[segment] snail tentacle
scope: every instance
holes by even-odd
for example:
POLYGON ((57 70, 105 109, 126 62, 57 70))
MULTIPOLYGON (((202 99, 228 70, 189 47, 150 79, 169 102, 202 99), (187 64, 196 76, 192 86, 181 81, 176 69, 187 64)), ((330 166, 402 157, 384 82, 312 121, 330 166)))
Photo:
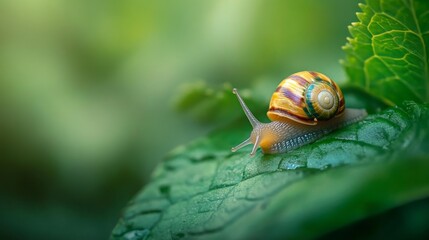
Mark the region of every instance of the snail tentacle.
POLYGON ((256 139, 255 139, 253 147, 251 152, 250 155, 253 156, 255 155, 256 151, 258 148, 260 144, 261 137, 259 133, 257 136, 256 134, 256 139))
POLYGON ((239 94, 236 88, 235 89, 234 87, 233 92, 237 97, 240 104, 241 105, 244 112, 252 126, 253 127, 254 127, 260 123, 253 114, 247 106, 239 94))
POLYGON ((235 152, 240 149, 250 144, 252 144, 252 142, 250 138, 247 139, 238 145, 234 147, 232 147, 231 151, 234 152, 235 152))

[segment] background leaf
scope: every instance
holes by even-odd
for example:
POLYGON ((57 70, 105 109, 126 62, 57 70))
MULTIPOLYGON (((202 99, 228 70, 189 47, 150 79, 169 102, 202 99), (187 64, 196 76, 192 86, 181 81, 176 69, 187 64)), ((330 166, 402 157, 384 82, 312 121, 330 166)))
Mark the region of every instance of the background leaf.
POLYGON ((413 161, 397 160, 387 164, 384 160, 395 159, 405 150, 411 155, 426 144, 428 107, 409 102, 400 107, 390 108, 378 114, 371 115, 361 122, 335 132, 314 143, 282 155, 263 156, 259 151, 255 157, 249 158, 249 148, 233 154, 229 151, 230 147, 248 135, 250 127, 246 124, 234 124, 207 137, 176 149, 157 169, 152 180, 129 204, 112 234, 112 239, 160 239, 200 237, 218 239, 223 237, 245 239, 259 237, 278 238, 287 236, 292 237, 315 237, 348 223, 379 212, 386 209, 429 196, 429 182, 426 177, 429 166, 427 159, 413 161), (403 180, 398 186, 398 180, 390 176, 395 176, 403 180))
POLYGON ((424 0, 393 0, 387 1, 367 0, 367 5, 360 4, 362 12, 357 14, 360 21, 352 24, 349 28, 352 37, 344 48, 347 55, 344 64, 350 82, 363 88, 367 91, 391 104, 399 104, 405 100, 411 100, 419 102, 428 102, 429 96, 429 2, 424 0))

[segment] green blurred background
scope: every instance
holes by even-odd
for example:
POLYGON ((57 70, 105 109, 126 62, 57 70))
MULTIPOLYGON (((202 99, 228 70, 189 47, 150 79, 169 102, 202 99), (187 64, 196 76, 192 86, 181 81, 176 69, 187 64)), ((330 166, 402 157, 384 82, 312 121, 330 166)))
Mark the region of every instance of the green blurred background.
MULTIPOLYGON (((208 103, 196 107, 194 103, 206 101, 197 97, 186 98, 193 89, 223 89, 229 93, 231 86, 256 89, 266 105, 272 91, 283 77, 301 70, 321 71, 341 83, 346 79, 338 60, 344 56, 341 49, 348 35, 347 26, 356 19, 357 1, 326 0, 322 1, 275 0, 271 1, 253 0, 170 1, 104 0, 85 1, 81 0, 0 0, 0 139, 1 149, 0 172, 0 239, 106 239, 127 202, 149 179, 154 167, 172 149, 227 123, 233 116, 215 115, 224 108, 234 109, 234 116, 242 116, 233 96, 218 104, 208 103)), ((207 90, 200 98, 220 97, 207 90)))

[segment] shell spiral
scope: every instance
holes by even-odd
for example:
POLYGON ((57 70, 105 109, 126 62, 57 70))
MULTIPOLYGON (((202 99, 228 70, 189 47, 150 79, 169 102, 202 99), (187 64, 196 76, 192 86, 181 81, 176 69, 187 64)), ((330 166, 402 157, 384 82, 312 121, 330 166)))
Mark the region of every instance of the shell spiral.
POLYGON ((343 95, 340 89, 334 81, 321 73, 308 71, 302 71, 294 74, 288 77, 281 82, 272 96, 267 114, 269 119, 273 121, 281 121, 286 118, 301 123, 309 125, 316 125, 318 120, 327 120, 342 114, 345 108, 345 103, 343 95))

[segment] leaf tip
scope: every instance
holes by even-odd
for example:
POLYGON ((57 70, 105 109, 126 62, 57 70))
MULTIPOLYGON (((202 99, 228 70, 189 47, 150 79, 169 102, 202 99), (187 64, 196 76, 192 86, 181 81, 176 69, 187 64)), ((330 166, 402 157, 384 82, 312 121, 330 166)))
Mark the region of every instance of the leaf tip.
POLYGON ((341 47, 343 51, 348 51, 351 47, 352 49, 351 40, 349 39, 347 39, 348 41, 345 45, 341 47))
POLYGON ((358 19, 362 22, 363 22, 365 17, 365 13, 361 12, 357 12, 356 15, 358 19))
POLYGON ((354 39, 350 37, 346 37, 346 39, 348 42, 352 42, 353 40, 354 39))
POLYGON ((367 7, 366 6, 364 3, 358 3, 358 7, 363 10, 367 7))

